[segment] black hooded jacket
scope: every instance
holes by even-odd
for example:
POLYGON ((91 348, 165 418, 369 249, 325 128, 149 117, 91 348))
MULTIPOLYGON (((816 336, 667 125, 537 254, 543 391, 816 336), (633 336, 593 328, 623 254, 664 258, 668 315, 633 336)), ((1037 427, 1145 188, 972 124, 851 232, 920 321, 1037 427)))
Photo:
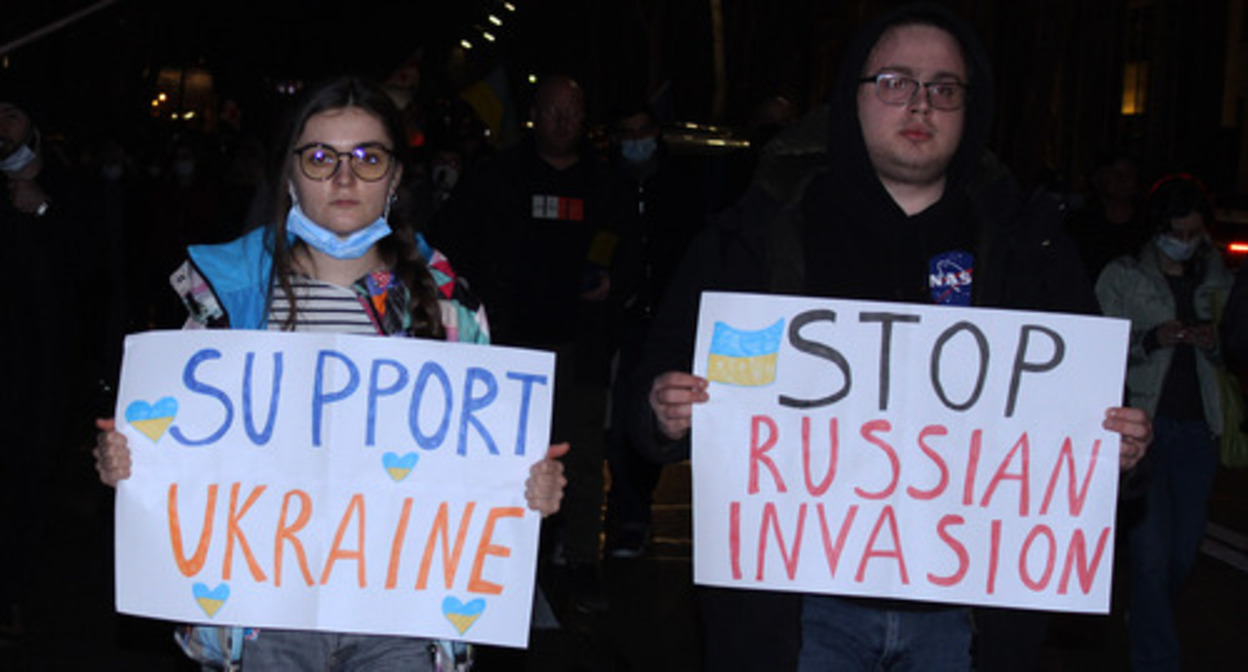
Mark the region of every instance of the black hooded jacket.
POLYGON ((657 319, 634 387, 632 437, 651 459, 665 463, 688 457, 688 441, 670 442, 658 435, 646 397, 654 377, 666 371, 688 371, 692 358, 700 296, 705 290, 772 293, 928 303, 928 258, 945 247, 966 247, 975 256, 972 305, 1057 312, 1097 313, 1097 303, 1075 247, 1063 232, 1064 204, 1046 193, 1023 194, 1012 177, 986 149, 994 109, 992 75, 981 44, 967 25, 939 5, 919 3, 888 13, 864 29, 846 53, 830 103, 777 137, 765 149, 749 190, 697 238, 676 273, 657 319), (863 67, 875 43, 889 27, 915 23, 939 26, 959 39, 968 71, 968 96, 962 142, 947 171, 945 197, 922 213, 908 218, 885 191, 870 162, 859 125, 856 98, 863 67))
MULTIPOLYGON (((863 30, 846 55, 830 102, 765 146, 752 183, 740 200, 700 233, 677 270, 651 330, 642 364, 635 373, 625 411, 634 445, 652 460, 665 463, 689 457, 689 440, 671 441, 659 435, 647 396, 654 379, 664 372, 690 370, 701 293, 710 290, 917 302, 934 300, 927 279, 930 256, 952 246, 974 255, 970 305, 1063 312, 1096 313, 1098 306, 1075 247, 1063 232, 1064 208, 1059 200, 1042 193, 1026 195, 986 149, 994 106, 992 76, 980 43, 965 24, 939 6, 918 3, 886 15, 863 30), (857 117, 857 92, 869 52, 887 28, 912 22, 940 26, 959 40, 968 70, 968 97, 961 143, 947 170, 944 198, 915 217, 907 217, 886 192, 869 160, 857 117)), ((800 594, 706 588, 701 591, 708 670, 796 669, 800 647, 800 594)), ((941 605, 889 602, 899 608, 938 609, 941 605)))

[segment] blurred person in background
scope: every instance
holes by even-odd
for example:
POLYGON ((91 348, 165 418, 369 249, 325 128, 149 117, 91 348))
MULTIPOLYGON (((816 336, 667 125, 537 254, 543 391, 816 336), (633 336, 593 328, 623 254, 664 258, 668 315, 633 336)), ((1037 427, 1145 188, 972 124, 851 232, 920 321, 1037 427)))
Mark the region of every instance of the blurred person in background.
POLYGON ((1095 280, 1109 262, 1123 255, 1135 253, 1150 235, 1143 222, 1139 167, 1132 157, 1121 153, 1110 155, 1099 162, 1091 176, 1089 193, 1086 201, 1069 219, 1068 230, 1079 247, 1089 278, 1095 280))
POLYGON ((565 460, 570 485, 560 515, 555 518, 549 560, 558 568, 551 592, 556 601, 581 613, 593 613, 605 607, 599 575, 604 479, 604 436, 610 353, 609 337, 618 233, 614 231, 604 203, 605 167, 585 141, 586 115, 585 95, 577 81, 565 75, 552 75, 538 81, 530 109, 532 132, 518 144, 476 164, 437 211, 429 238, 447 253, 490 311, 491 332, 496 343, 546 350, 557 355, 553 426, 555 439, 578 446, 565 460))
POLYGON ((625 431, 624 404, 616 401, 627 399, 649 330, 672 274, 694 236, 704 223, 707 207, 696 167, 672 154, 662 136, 660 124, 647 104, 638 104, 620 111, 611 127, 610 212, 621 232, 619 286, 612 300, 619 302, 618 327, 611 330, 618 345, 612 383, 612 414, 606 450, 610 479, 606 513, 606 556, 625 560, 642 556, 651 537, 651 497, 660 475, 661 466, 640 455, 625 431))
POLYGON ((17 639, 25 635, 48 510, 53 500, 49 492, 57 456, 66 436, 64 429, 71 405, 70 378, 80 374, 80 290, 99 260, 94 227, 85 226, 83 194, 77 176, 58 154, 50 152, 40 93, 14 75, 0 80, 0 225, 6 240, 0 247, 0 268, 4 268, 3 303, 8 317, 4 348, 0 348, 0 422, 10 435, 0 450, 0 583, 0 638, 17 639))
POLYGON ((1232 280, 1209 236, 1208 226, 1212 221, 1212 206, 1200 183, 1189 175, 1177 175, 1158 181, 1148 196, 1144 216, 1152 236, 1135 254, 1119 257, 1108 264, 1097 281, 1096 292, 1105 315, 1130 319, 1131 335, 1127 375, 1128 404, 1149 411, 1154 423, 1154 441, 1144 462, 1149 479, 1141 517, 1127 524, 1131 594, 1128 615, 1132 669, 1137 672, 1180 669, 1180 645, 1173 608, 1195 561, 1205 527, 1206 508, 1218 462, 1218 441, 1223 425, 1216 369, 1224 365, 1214 322, 1214 302, 1225 298, 1232 280))

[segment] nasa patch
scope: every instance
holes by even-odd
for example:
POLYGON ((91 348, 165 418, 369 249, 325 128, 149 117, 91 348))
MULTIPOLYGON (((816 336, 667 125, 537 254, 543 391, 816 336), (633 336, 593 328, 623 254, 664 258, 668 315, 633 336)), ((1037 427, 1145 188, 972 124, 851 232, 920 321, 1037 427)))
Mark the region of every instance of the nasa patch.
POLYGON ((942 305, 971 306, 974 268, 974 254, 959 250, 952 250, 935 255, 929 262, 929 286, 932 303, 942 305))

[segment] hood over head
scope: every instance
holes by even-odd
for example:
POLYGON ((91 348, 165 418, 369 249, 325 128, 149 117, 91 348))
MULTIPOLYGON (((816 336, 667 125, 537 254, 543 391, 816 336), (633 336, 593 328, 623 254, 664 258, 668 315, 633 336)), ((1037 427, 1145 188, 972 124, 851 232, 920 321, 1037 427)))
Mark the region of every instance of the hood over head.
POLYGON ((970 178, 987 143, 995 108, 995 89, 992 72, 983 46, 969 25, 947 8, 932 2, 915 2, 903 5, 874 19, 859 31, 841 60, 838 77, 830 99, 830 154, 833 170, 856 189, 868 189, 887 199, 886 193, 876 177, 862 136, 857 106, 857 96, 864 67, 874 47, 884 33, 895 26, 920 24, 937 27, 951 34, 960 45, 968 74, 968 85, 961 145, 947 168, 947 189, 956 189, 970 178))
POLYGON ((932 302, 929 265, 950 252, 975 252, 976 230, 968 188, 972 184, 987 142, 993 111, 993 83, 984 50, 968 25, 942 6, 928 2, 909 3, 877 18, 860 31, 842 59, 838 79, 829 103, 828 169, 813 179, 803 198, 804 290, 816 295, 893 301, 932 302), (915 24, 934 26, 952 35, 961 48, 967 72, 967 98, 964 108, 961 141, 946 168, 943 198, 920 212, 908 215, 887 191, 869 157, 858 114, 858 96, 866 62, 881 36, 892 27, 915 24))

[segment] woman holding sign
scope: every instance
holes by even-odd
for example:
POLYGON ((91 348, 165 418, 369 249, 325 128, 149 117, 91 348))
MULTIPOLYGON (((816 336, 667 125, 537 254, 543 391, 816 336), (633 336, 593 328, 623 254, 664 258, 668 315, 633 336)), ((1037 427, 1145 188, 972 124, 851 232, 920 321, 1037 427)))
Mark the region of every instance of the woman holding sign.
MULTIPOLYGON (((458 284, 446 260, 400 220, 396 193, 403 171, 406 134, 400 113, 382 89, 353 78, 342 78, 311 89, 297 110, 285 139, 285 154, 273 223, 224 245, 190 247, 190 259, 171 279, 190 311, 187 328, 260 329, 390 335, 482 343, 488 340, 483 313, 458 284)), ((422 670, 455 669, 446 655, 456 647, 415 638, 279 630, 249 631, 244 642, 239 629, 196 627, 180 639, 188 653, 206 663, 236 665, 239 643, 244 667, 260 669, 321 669, 332 659, 347 667, 422 670), (224 643, 225 659, 206 656, 203 651, 224 643)), ((565 482, 558 460, 569 446, 554 446, 531 468, 524 495, 530 508, 546 516, 558 510, 565 482)), ((130 450, 111 420, 103 420, 95 457, 101 480, 111 486, 130 476, 130 450)))
POLYGON ((1224 299, 1232 280, 1215 247, 1210 242, 1206 226, 1212 219, 1212 208, 1201 187, 1191 176, 1180 175, 1162 179, 1150 192, 1145 215, 1155 235, 1137 254, 1118 258, 1108 265, 1098 280, 1096 292, 1106 314, 1132 320, 1127 382, 1130 404, 1154 415, 1155 440, 1148 457, 1150 478, 1143 516, 1129 528, 1132 597, 1129 623, 1133 669, 1179 669, 1179 641, 1172 613, 1173 601, 1195 561, 1205 526, 1205 511, 1218 461, 1217 435, 1223 426, 1216 368, 1223 366, 1213 319, 1215 303, 1224 299))

